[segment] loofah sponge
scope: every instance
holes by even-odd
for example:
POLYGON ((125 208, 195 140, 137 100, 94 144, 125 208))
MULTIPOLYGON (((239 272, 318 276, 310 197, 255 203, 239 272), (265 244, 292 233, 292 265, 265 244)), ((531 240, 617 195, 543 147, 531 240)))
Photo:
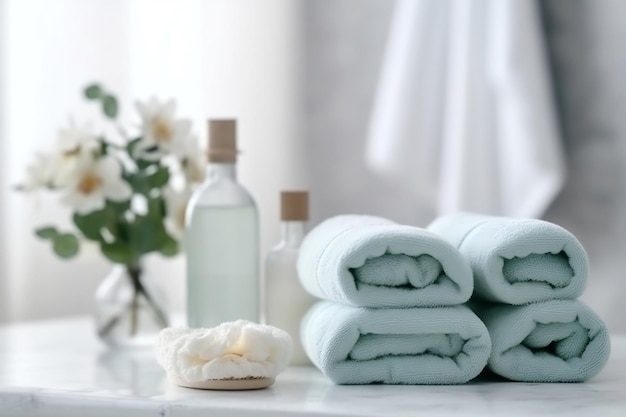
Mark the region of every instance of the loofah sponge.
POLYGON ((286 332, 273 326, 261 325, 243 320, 239 320, 232 322, 227 322, 213 328, 167 328, 161 331, 156 343, 156 353, 158 362, 165 370, 172 381, 179 385, 195 388, 222 389, 248 389, 263 388, 272 384, 276 376, 286 368, 292 353, 292 340, 286 332))

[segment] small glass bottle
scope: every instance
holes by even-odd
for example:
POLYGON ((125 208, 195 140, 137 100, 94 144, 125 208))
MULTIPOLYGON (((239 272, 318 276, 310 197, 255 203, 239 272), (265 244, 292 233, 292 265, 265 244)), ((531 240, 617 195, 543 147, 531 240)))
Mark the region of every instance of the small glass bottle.
POLYGON ((303 191, 281 192, 281 207, 282 237, 281 242, 266 256, 265 269, 264 302, 264 320, 266 324, 272 325, 287 331, 292 337, 294 344, 294 353, 292 358, 291 365, 307 365, 311 364, 301 345, 300 338, 300 321, 309 308, 313 305, 316 299, 303 289, 298 278, 296 266, 300 246, 305 235, 305 223, 308 219, 308 193, 303 191))
POLYGON ((187 323, 189 327, 213 327, 227 321, 242 319, 259 322, 259 232, 257 207, 249 192, 236 181, 236 122, 232 120, 210 120, 209 125, 210 138, 208 155, 209 163, 206 181, 191 197, 186 213, 185 247, 187 271, 187 323))

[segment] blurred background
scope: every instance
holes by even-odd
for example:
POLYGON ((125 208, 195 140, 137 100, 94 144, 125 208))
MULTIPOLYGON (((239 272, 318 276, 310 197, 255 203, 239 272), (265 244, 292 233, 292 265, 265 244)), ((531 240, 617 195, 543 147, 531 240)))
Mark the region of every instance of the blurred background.
MULTIPOLYGON (((402 223, 425 226, 438 215, 459 210, 514 216, 543 218, 566 227, 578 237, 591 256, 591 276, 584 298, 606 321, 613 332, 626 332, 621 306, 626 293, 626 85, 626 3, 619 0, 335 0, 265 0, 0 0, 0 323, 90 313, 94 291, 111 267, 96 250, 83 250, 77 260, 61 261, 33 234, 34 227, 48 223, 69 224, 68 213, 53 195, 24 196, 11 189, 22 180, 35 152, 50 147, 67 120, 97 119, 97 112, 80 97, 84 85, 99 80, 120 98, 123 121, 138 123, 133 102, 153 97, 177 99, 178 116, 192 119, 194 132, 206 143, 206 118, 235 117, 239 120, 239 179, 255 196, 261 213, 262 257, 279 239, 278 194, 281 189, 307 188, 311 191, 312 226, 329 216, 342 213, 365 213, 385 216, 402 223)), ((146 261, 150 275, 167 289, 172 310, 184 310, 184 260, 165 260, 155 256, 146 261)))

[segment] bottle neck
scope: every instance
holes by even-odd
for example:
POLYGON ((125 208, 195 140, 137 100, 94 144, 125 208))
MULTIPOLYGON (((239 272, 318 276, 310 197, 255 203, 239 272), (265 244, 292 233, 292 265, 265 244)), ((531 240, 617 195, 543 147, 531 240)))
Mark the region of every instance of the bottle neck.
POLYGON ((284 248, 299 248, 304 238, 305 234, 305 222, 301 221, 282 221, 282 237, 281 241, 280 246, 284 248))
POLYGON ((207 177, 212 181, 224 179, 229 179, 235 181, 237 180, 236 169, 236 163, 224 163, 210 162, 207 168, 207 177))

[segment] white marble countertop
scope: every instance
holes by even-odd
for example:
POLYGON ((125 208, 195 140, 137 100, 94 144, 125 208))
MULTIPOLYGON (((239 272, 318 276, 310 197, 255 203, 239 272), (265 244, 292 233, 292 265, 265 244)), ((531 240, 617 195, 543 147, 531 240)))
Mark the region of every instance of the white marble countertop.
POLYGON ((161 416, 166 417, 193 416, 429 416, 603 416, 626 417, 626 337, 613 337, 613 353, 605 370, 589 382, 580 384, 533 384, 483 380, 460 386, 335 386, 314 368, 293 368, 278 377, 276 383, 267 390, 238 392, 204 391, 181 388, 169 384, 150 352, 119 352, 107 350, 92 335, 91 321, 85 319, 72 319, 0 327, 0 416, 125 417, 161 416))

